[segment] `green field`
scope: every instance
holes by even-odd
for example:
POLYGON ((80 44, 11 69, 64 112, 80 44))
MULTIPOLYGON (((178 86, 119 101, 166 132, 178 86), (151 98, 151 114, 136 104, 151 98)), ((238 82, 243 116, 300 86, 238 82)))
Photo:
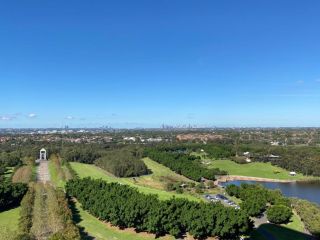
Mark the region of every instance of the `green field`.
POLYGON ((59 177, 58 172, 55 165, 53 161, 49 161, 49 167, 50 179, 51 181, 55 186, 60 188, 64 188, 65 184, 65 181, 64 181, 59 177))
MULTIPOLYGON (((154 172, 155 176, 149 175, 151 176, 145 176, 140 178, 136 178, 134 181, 133 178, 120 178, 116 177, 100 168, 99 168, 94 165, 80 163, 74 162, 70 163, 72 167, 81 178, 90 177, 97 179, 102 179, 108 182, 117 182, 121 184, 125 184, 130 186, 135 187, 141 192, 147 194, 158 194, 159 198, 164 200, 172 198, 174 196, 180 198, 186 198, 192 200, 199 201, 200 199, 194 196, 187 193, 182 194, 178 194, 173 192, 169 192, 150 186, 150 184, 144 184, 147 186, 143 186, 143 178, 151 179, 153 177, 161 175, 160 173, 168 173, 168 168, 162 167, 165 169, 160 169, 160 166, 151 162, 153 160, 149 160, 149 167, 153 164, 158 167, 154 169, 150 168, 154 172)), ((172 174, 172 172, 169 173, 172 174)))
POLYGON ((0 239, 4 239, 2 237, 6 236, 7 234, 11 234, 17 231, 18 229, 18 225, 20 212, 20 208, 14 208, 16 209, 7 210, 9 211, 0 212, 0 239))
MULTIPOLYGON (((75 207, 78 215, 77 225, 83 228, 85 232, 91 233, 90 236, 94 237, 99 240, 128 240, 126 239, 135 240, 142 240, 155 239, 154 235, 143 233, 136 233, 133 229, 121 230, 115 227, 112 227, 103 222, 102 222, 87 212, 82 209, 80 204, 77 202, 75 207)), ((162 237, 156 239, 162 240, 167 239, 165 240, 175 239, 170 237, 162 237)), ((92 239, 89 236, 88 239, 92 239)))
POLYGON ((208 168, 218 168, 222 170, 226 170, 230 175, 249 176, 254 177, 268 178, 272 179, 289 180, 304 180, 309 178, 304 176, 302 174, 298 174, 295 176, 290 176, 288 171, 279 167, 274 166, 270 163, 266 163, 256 162, 245 164, 238 164, 233 161, 229 160, 212 160, 208 168))

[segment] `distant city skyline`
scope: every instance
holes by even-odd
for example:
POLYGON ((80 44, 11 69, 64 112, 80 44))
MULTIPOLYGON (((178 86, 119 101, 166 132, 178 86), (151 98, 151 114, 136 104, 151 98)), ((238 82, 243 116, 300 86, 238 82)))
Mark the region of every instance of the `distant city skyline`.
POLYGON ((190 125, 217 127, 320 127, 320 60, 319 1, 275 1, 260 2, 251 0, 239 1, 181 1, 96 1, 92 3, 81 1, 31 1, 25 2, 12 0, 2 3, 0 10, 0 128, 59 128, 64 126, 86 128, 108 126, 116 128, 159 127, 163 124, 175 126, 180 125, 190 125))

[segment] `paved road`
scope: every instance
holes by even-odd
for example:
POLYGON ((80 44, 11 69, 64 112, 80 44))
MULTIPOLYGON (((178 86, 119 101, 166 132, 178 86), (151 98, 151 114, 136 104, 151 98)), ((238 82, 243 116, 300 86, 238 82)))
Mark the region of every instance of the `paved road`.
POLYGON ((48 161, 46 160, 41 160, 38 167, 37 172, 37 181, 40 182, 45 183, 50 181, 50 177, 48 165, 48 161))

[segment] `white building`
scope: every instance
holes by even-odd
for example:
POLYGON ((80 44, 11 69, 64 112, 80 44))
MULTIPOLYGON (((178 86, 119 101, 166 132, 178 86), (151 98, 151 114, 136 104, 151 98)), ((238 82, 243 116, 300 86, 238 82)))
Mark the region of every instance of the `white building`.
POLYGON ((289 174, 292 176, 296 176, 296 172, 295 171, 291 171, 289 174))

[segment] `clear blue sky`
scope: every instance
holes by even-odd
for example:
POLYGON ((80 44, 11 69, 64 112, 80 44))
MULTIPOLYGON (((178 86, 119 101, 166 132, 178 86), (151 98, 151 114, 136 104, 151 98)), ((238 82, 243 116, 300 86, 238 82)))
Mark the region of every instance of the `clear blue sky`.
POLYGON ((71 127, 94 127, 105 125, 116 127, 156 127, 162 124, 191 124, 219 126, 320 126, 320 2, 316 0, 300 1, 290 0, 246 1, 232 0, 222 1, 206 0, 202 1, 174 0, 150 1, 122 1, 48 1, 42 0, 19 1, 11 0, 0 3, 0 127, 60 127, 67 124, 71 127))

